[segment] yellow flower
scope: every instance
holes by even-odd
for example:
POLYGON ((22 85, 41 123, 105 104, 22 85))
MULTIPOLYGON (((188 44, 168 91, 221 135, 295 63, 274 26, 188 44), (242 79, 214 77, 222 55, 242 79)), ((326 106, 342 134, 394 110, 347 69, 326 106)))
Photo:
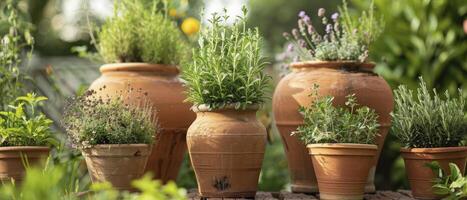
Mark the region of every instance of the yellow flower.
POLYGON ((176 17, 178 15, 177 10, 172 8, 173 9, 169 9, 169 14, 168 12, 169 16, 174 17, 176 17))
POLYGON ((182 31, 187 35, 190 36, 198 32, 200 28, 200 22, 196 19, 192 17, 187 17, 183 22, 181 26, 182 31))

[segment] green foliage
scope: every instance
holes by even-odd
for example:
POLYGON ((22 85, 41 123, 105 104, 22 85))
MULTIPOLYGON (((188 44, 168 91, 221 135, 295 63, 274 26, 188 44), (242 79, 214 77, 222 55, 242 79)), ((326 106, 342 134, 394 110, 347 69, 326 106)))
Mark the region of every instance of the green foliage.
POLYGON ((427 167, 431 168, 433 172, 436 177, 433 182, 433 190, 435 194, 443 196, 443 200, 459 200, 467 197, 467 177, 463 176, 461 171, 457 165, 453 163, 449 163, 449 170, 450 176, 442 169, 438 162, 434 161, 430 163, 427 163, 427 167))
MULTIPOLYGON (((298 135, 298 136, 305 144, 324 143, 347 143, 370 144, 375 144, 375 139, 378 133, 378 129, 379 125, 377 119, 377 115, 375 111, 365 106, 361 106, 357 104, 355 95, 348 95, 345 103, 345 107, 339 107, 333 106, 333 97, 329 97, 315 98, 314 102, 308 107, 301 107, 300 110, 304 117, 304 125, 298 127, 297 131, 293 133, 298 135)), ((316 97, 317 93, 310 95, 316 97)))
POLYGON ((166 14, 158 8, 160 2, 155 0, 150 3, 144 3, 140 1, 124 0, 115 4, 114 15, 112 18, 105 22, 98 34, 98 43, 97 48, 100 54, 106 62, 142 62, 162 64, 172 64, 177 65, 184 61, 189 53, 186 40, 174 22, 167 18, 166 14))
POLYGON ((22 62, 21 57, 21 53, 28 47, 32 47, 34 40, 29 31, 29 27, 18 18, 18 6, 16 1, 8 0, 6 4, 6 9, 5 13, 0 13, 6 15, 6 23, 9 29, 6 34, 1 36, 0 53, 0 109, 3 110, 7 109, 8 105, 12 103, 16 97, 22 94, 23 85, 20 81, 24 79, 24 75, 19 68, 22 62))
MULTIPOLYGON (((156 128, 154 124, 156 118, 152 113, 152 107, 146 99, 141 99, 141 102, 130 104, 124 103, 129 101, 120 96, 116 98, 104 99, 95 95, 96 92, 91 90, 82 95, 70 99, 65 109, 64 118, 63 123, 72 142, 77 148, 87 148, 99 144, 139 144, 141 143, 148 144, 152 143, 156 128)), ((131 96, 136 94, 129 93, 127 96, 131 96)))
POLYGON ((210 20, 211 26, 200 33, 199 44, 199 48, 193 49, 193 62, 187 66, 182 76, 186 80, 188 100, 196 105, 205 104, 212 108, 218 108, 230 104, 235 104, 235 108, 244 108, 249 105, 258 104, 262 104, 265 99, 265 91, 268 87, 270 77, 262 72, 266 63, 264 62, 260 52, 261 44, 261 38, 257 29, 254 30, 246 28, 245 18, 247 11, 244 6, 243 11, 244 17, 238 17, 232 26, 226 25, 227 15, 221 16, 214 14, 210 20))
POLYGON ((319 33, 313 25, 310 17, 303 11, 299 12, 298 29, 294 29, 290 33, 284 33, 284 37, 290 42, 290 46, 288 50, 295 52, 298 60, 306 61, 307 60, 325 60, 329 61, 340 60, 345 60, 365 62, 368 57, 368 50, 372 42, 378 37, 381 32, 382 26, 381 20, 377 19, 374 14, 373 1, 368 12, 363 11, 359 18, 355 18, 350 15, 348 10, 346 1, 343 0, 343 6, 338 13, 331 14, 331 20, 326 17, 324 8, 320 8, 317 14, 320 19, 323 26, 325 27, 324 34, 319 33))
POLYGON ((391 115, 393 118, 393 124, 392 131, 399 139, 403 146, 411 148, 422 148, 451 147, 460 146, 464 136, 467 131, 467 119, 465 113, 465 99, 462 95, 459 89, 459 98, 451 98, 446 90, 444 100, 439 96, 435 89, 430 93, 424 80, 420 77, 420 84, 415 94, 404 85, 399 86, 394 92, 395 98, 395 110, 391 115))
MULTIPOLYGON (((467 88, 467 64, 466 60, 467 50, 467 40, 462 26, 467 14, 467 5, 464 0, 405 0, 401 1, 385 0, 375 0, 375 6, 380 13, 384 16, 386 24, 391 25, 373 45, 370 56, 376 61, 379 61, 375 70, 393 85, 405 84, 410 88, 417 88, 417 78, 421 76, 425 79, 429 88, 435 87, 441 91, 448 90, 451 95, 457 94, 457 88, 467 88)), ((354 4, 361 9, 366 9, 368 5, 365 1, 361 1, 353 0, 354 4)))
POLYGON ((34 94, 28 93, 27 96, 18 97, 15 102, 15 105, 9 105, 9 110, 0 112, 0 146, 36 146, 53 145, 57 144, 57 140, 53 139, 50 127, 53 121, 49 119, 42 113, 36 110, 40 102, 45 100, 48 98, 40 96, 38 97, 34 94))

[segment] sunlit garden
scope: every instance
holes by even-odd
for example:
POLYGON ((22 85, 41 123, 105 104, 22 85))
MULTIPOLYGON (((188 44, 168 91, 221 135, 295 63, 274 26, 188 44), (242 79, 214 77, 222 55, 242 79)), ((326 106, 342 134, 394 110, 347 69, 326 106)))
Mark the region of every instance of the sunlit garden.
POLYGON ((420 199, 467 200, 467 178, 465 174, 467 159, 467 2, 459 0, 230 0, 1 0, 0 8, 0 200, 185 200, 243 199, 278 200, 321 199, 325 200, 420 199))

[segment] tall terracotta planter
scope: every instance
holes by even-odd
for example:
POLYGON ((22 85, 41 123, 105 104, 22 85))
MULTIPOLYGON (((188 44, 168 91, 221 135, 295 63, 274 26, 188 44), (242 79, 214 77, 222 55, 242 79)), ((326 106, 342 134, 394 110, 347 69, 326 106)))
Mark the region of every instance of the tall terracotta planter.
MULTIPOLYGON (((143 63, 117 63, 103 65, 100 69, 102 76, 92 83, 90 89, 95 89, 98 95, 107 96, 116 96, 118 91, 126 91, 131 88, 138 89, 148 93, 148 97, 153 104, 158 120, 160 130, 155 142, 154 147, 147 163, 146 171, 151 171, 154 175, 156 179, 160 179, 165 182, 169 180, 175 180, 177 176, 186 151, 186 131, 195 118, 195 114, 189 110, 191 105, 183 102, 185 98, 182 84, 179 78, 179 71, 177 67, 168 65, 151 64, 143 63), (98 90, 104 86, 107 87, 103 90, 98 90)), ((136 100, 138 95, 129 97, 131 101, 136 100)))
POLYGON ((375 187, 373 182, 376 165, 386 136, 391 122, 390 113, 393 109, 393 97, 391 89, 384 79, 372 72, 374 64, 370 63, 340 62, 310 61, 308 62, 299 62, 291 64, 292 72, 280 80, 276 88, 273 98, 273 110, 276 123, 281 135, 288 161, 291 178, 293 192, 317 192, 317 186, 315 176, 307 150, 304 144, 295 137, 290 135, 299 126, 303 124, 303 118, 298 111, 299 106, 308 106, 312 101, 310 96, 314 83, 319 85, 318 97, 327 96, 329 95, 334 96, 334 105, 344 105, 347 95, 355 94, 358 102, 356 103, 375 109, 379 116, 379 122, 381 126, 377 140, 378 152, 374 160, 373 165, 368 178, 368 183, 366 187, 366 192, 375 192, 375 187))
POLYGON ((24 176, 25 170, 23 159, 27 159, 28 165, 33 165, 38 164, 41 160, 45 160, 49 155, 50 149, 49 147, 35 146, 13 146, 9 147, 0 147, 0 182, 10 182, 11 179, 14 179, 16 184, 18 184, 22 181, 24 176))
POLYGON ((428 148, 415 148, 409 149, 405 148, 401 149, 401 155, 404 159, 407 174, 412 191, 413 196, 418 199, 439 199, 442 197, 435 195, 432 191, 432 182, 435 177, 431 169, 425 166, 428 163, 434 161, 438 162, 445 172, 449 172, 449 163, 455 163, 464 175, 467 158, 467 146, 463 147, 428 148))
POLYGON ((106 181, 111 183, 117 190, 134 190, 131 186, 131 181, 139 178, 144 174, 144 170, 151 150, 151 146, 147 144, 113 144, 111 145, 96 145, 91 148, 83 149, 82 153, 85 159, 86 163, 92 182, 102 182, 106 181))
POLYGON ((232 108, 219 109, 210 111, 203 105, 194 109, 198 116, 188 130, 187 138, 188 150, 191 158, 191 162, 195 172, 200 195, 204 197, 228 197, 232 198, 247 197, 254 197, 257 190, 258 180, 261 169, 265 149, 266 139, 266 128, 257 120, 256 115, 257 108, 251 108, 244 110, 236 110, 232 108))
POLYGON ((312 144, 307 146, 313 165, 316 175, 318 183, 320 195, 320 199, 325 200, 359 200, 363 199, 364 191, 368 176, 377 152, 377 145, 359 144, 353 144, 339 143, 337 144, 312 144))

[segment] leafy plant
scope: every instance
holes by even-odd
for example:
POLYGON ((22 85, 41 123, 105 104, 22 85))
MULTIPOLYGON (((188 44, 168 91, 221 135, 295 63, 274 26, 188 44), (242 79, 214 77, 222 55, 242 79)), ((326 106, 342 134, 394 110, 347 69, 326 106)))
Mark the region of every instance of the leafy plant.
MULTIPOLYGON (((157 129, 154 124, 156 116, 152 114, 152 107, 146 99, 137 97, 141 100, 138 102, 129 104, 127 99, 118 94, 116 98, 105 98, 97 96, 95 91, 89 90, 85 94, 70 99, 65 109, 63 124, 73 144, 79 148, 88 148, 94 145, 101 144, 137 144, 141 143, 148 144, 152 143, 154 135, 157 129)), ((131 88, 127 96, 138 95, 133 93, 131 88)))
POLYGON ((6 11, 5 12, 9 29, 6 34, 1 36, 0 53, 0 110, 6 110, 9 104, 13 102, 17 96, 21 95, 23 91, 23 85, 20 81, 24 79, 25 75, 20 70, 20 66, 22 62, 21 55, 24 50, 28 47, 32 47, 34 40, 29 31, 28 25, 18 19, 18 6, 16 1, 7 0, 6 11))
POLYGON ((299 111, 304 115, 304 125, 298 127, 297 131, 292 134, 298 134, 298 136, 305 144, 322 143, 347 143, 370 144, 375 144, 375 139, 378 133, 379 126, 377 119, 378 116, 374 110, 365 106, 361 106, 356 103, 356 98, 354 94, 348 96, 344 106, 341 107, 333 106, 333 99, 335 98, 329 96, 318 98, 316 93, 317 87, 316 85, 313 91, 316 91, 309 96, 314 97, 314 102, 308 107, 301 107, 299 111))
POLYGON ((289 33, 284 33, 284 36, 290 43, 288 50, 296 53, 296 60, 320 60, 333 61, 337 60, 365 62, 367 60, 371 43, 378 37, 382 29, 381 20, 377 19, 374 14, 373 1, 368 12, 363 11, 361 15, 358 19, 351 17, 348 10, 346 1, 343 0, 343 7, 337 12, 331 15, 331 22, 325 15, 325 8, 320 8, 317 14, 325 28, 324 34, 320 33, 313 25, 310 17, 303 11, 299 12, 298 29, 294 29, 289 33))
POLYGON ((28 93, 27 96, 18 97, 15 101, 15 105, 10 105, 9 110, 0 112, 0 146, 33 146, 56 145, 57 141, 53 138, 50 127, 53 121, 49 119, 42 113, 36 110, 40 102, 48 99, 41 96, 37 97, 34 93, 28 93))
POLYGON ((212 108, 219 108, 230 104, 234 104, 236 108, 244 108, 249 105, 258 104, 262 104, 265 99, 265 90, 269 85, 269 76, 263 73, 265 63, 260 51, 261 45, 261 38, 257 29, 246 29, 245 18, 247 11, 243 6, 243 16, 239 16, 235 21, 232 26, 226 25, 228 15, 220 16, 215 13, 209 21, 211 26, 200 33, 199 44, 199 48, 193 49, 193 62, 187 66, 182 76, 186 81, 188 100, 196 105, 205 104, 212 108))
POLYGON ((178 65, 188 56, 188 50, 186 40, 174 22, 167 18, 167 14, 159 8, 160 1, 152 0, 151 3, 145 3, 140 1, 124 0, 115 4, 114 14, 112 18, 105 22, 98 34, 98 41, 97 48, 100 54, 106 62, 142 62, 162 64, 171 64, 178 65))
POLYGON ((433 191, 435 194, 443 196, 443 200, 459 200, 467 197, 467 177, 463 176, 461 171, 457 165, 453 163, 449 163, 450 176, 442 169, 438 162, 434 161, 428 164, 427 162, 427 167, 432 168, 433 174, 437 177, 433 181, 434 185, 433 186, 433 191))
POLYGON ((420 78, 419 87, 415 93, 403 85, 399 86, 394 92, 395 98, 395 110, 391 115, 393 118, 392 132, 398 137, 404 147, 413 148, 425 148, 448 147, 461 146, 467 129, 467 121, 465 113, 465 99, 459 89, 459 98, 452 98, 446 90, 444 100, 439 96, 435 88, 431 94, 424 80, 420 78))

